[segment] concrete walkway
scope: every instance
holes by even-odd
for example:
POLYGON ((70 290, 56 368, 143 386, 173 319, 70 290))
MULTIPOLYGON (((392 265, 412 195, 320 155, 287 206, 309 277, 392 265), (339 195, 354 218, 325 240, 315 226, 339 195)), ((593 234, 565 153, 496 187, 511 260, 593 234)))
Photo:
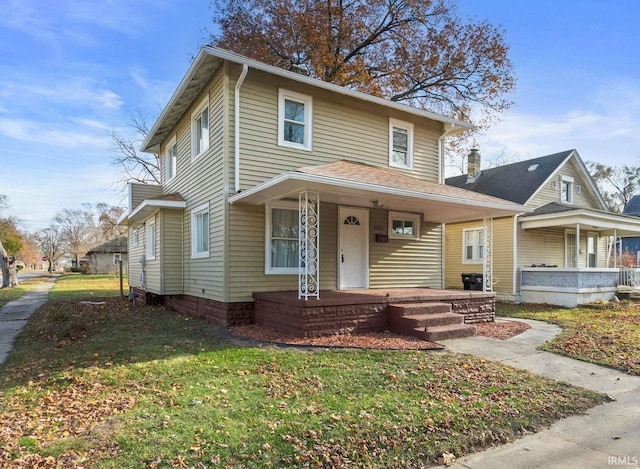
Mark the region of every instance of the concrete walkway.
POLYGON ((640 467, 640 378, 599 366, 538 350, 535 348, 560 333, 560 328, 543 322, 517 319, 528 324, 532 327, 522 334, 505 341, 480 336, 440 341, 450 351, 471 354, 592 390, 608 394, 615 401, 592 408, 584 415, 563 419, 547 429, 505 445, 458 459, 452 467, 456 469, 494 469, 507 468, 522 469, 547 468, 578 469, 618 467, 640 467))
POLYGON ((27 292, 20 298, 9 302, 0 309, 0 364, 4 363, 12 347, 15 338, 25 324, 28 318, 42 305, 47 301, 49 291, 53 286, 57 277, 53 277, 39 284, 33 289, 27 292))

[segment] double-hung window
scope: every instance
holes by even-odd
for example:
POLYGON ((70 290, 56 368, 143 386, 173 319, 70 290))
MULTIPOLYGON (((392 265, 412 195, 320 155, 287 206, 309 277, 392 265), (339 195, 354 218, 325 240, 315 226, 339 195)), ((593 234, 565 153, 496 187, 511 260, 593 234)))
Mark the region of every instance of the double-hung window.
POLYGON ((166 148, 165 159, 165 180, 169 181, 176 176, 177 150, 177 145, 175 135, 168 144, 166 148))
POLYGON ((473 229, 467 229, 463 230, 463 262, 468 263, 478 263, 483 261, 484 257, 484 228, 475 228, 473 229))
POLYGON ((200 258, 209 256, 209 209, 208 204, 202 204, 191 211, 191 229, 192 251, 192 258, 200 258))
POLYGON ((137 247, 139 244, 139 227, 135 227, 133 230, 132 235, 132 243, 133 247, 137 247))
POLYGON ((413 169, 413 138, 414 128, 413 124, 395 119, 389 119, 389 165, 393 167, 408 169, 413 169))
POLYGON ((310 151, 312 147, 312 97, 302 94, 280 89, 279 94, 278 112, 279 116, 278 129, 278 145, 310 151))
POLYGON ((569 204, 573 204, 573 193, 574 181, 573 177, 567 176, 562 176, 561 181, 561 190, 560 194, 561 198, 561 202, 569 204))
POLYGON ((145 243, 146 247, 145 252, 145 256, 147 260, 151 260, 155 259, 156 255, 156 228, 155 219, 150 221, 146 222, 145 235, 145 243))
POLYGON ((266 243, 265 251, 266 255, 265 264, 265 272, 268 274, 297 274, 299 263, 299 212, 297 203, 284 201, 275 203, 266 206, 266 221, 265 225, 266 229, 265 237, 266 243))
POLYGON ((192 159, 195 159, 209 148, 209 114, 208 95, 200 104, 197 109, 192 115, 191 125, 192 137, 192 159))

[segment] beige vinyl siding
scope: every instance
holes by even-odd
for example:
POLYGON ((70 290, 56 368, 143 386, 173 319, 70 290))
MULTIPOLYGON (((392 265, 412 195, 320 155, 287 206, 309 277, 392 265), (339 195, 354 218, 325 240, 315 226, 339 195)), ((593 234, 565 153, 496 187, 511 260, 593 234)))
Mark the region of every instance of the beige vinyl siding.
MULTIPOLYGON (((240 150, 241 167, 240 176, 242 189, 248 188, 286 171, 309 165, 318 165, 345 159, 388 168, 389 154, 389 118, 392 117, 414 123, 415 128, 414 143, 414 171, 398 170, 414 176, 437 182, 438 172, 438 140, 441 130, 440 123, 397 112, 389 113, 387 109, 366 103, 362 103, 293 82, 277 82, 270 76, 254 70, 250 70, 241 88, 240 150), (307 151, 278 146, 278 87, 313 97, 313 122, 312 151, 307 151)), ((239 67, 231 67, 231 90, 235 84, 239 71, 239 67)), ((231 108, 233 106, 233 92, 228 97, 231 108)))
POLYGON ((525 206, 536 208, 551 202, 560 202, 560 192, 562 176, 569 176, 574 178, 574 184, 573 205, 577 207, 597 209, 602 209, 597 197, 588 182, 584 173, 580 168, 573 157, 569 161, 564 164, 552 178, 547 181, 525 206), (581 194, 577 194, 575 188, 577 185, 581 185, 581 194), (556 188, 551 187, 554 180, 556 184, 556 188))
MULTIPOLYGON (((493 276, 493 291, 506 295, 513 295, 513 217, 493 219, 493 264, 492 268, 493 276)), ((463 289, 461 274, 466 273, 483 273, 483 263, 463 263, 463 233, 465 229, 478 229, 483 227, 483 219, 469 222, 452 224, 447 224, 445 228, 445 257, 446 261, 445 282, 445 288, 463 289)))
MULTIPOLYGON (((155 255, 155 259, 150 259, 146 256, 146 262, 142 269, 145 274, 145 281, 142 285, 142 289, 149 292, 157 294, 161 294, 161 257, 159 254, 161 247, 162 238, 161 233, 159 216, 159 212, 157 211, 145 220, 145 225, 151 221, 155 221, 156 248, 155 255)), ((142 238, 142 243, 145 247, 143 251, 146 253, 146 247, 147 243, 146 234, 146 229, 143 227, 142 238)))
POLYGON ((130 196, 130 210, 133 210, 145 200, 149 199, 153 199, 158 197, 162 194, 162 190, 161 186, 149 184, 134 183, 130 183, 130 188, 129 192, 130 196))
POLYGON ((144 254, 144 224, 138 224, 128 228, 128 277, 129 285, 138 288, 142 288, 142 282, 141 277, 142 271, 142 267, 140 260, 144 254), (138 230, 138 245, 134 247, 133 243, 134 231, 138 230))
MULTIPOLYGON (((291 290, 298 291, 298 275, 265 274, 265 206, 234 204, 229 207, 229 257, 231 261, 229 267, 229 280, 230 296, 229 301, 252 301, 252 292, 267 291, 291 290)), ((320 289, 336 289, 337 240, 336 236, 337 208, 334 204, 321 204, 320 209, 320 289)))
POLYGON ((442 284, 441 249, 441 229, 439 224, 427 223, 421 217, 420 224, 420 240, 390 239, 386 242, 376 242, 376 234, 388 235, 388 210, 370 210, 370 234, 369 238, 370 276, 370 288, 419 287, 441 288, 442 284))
POLYGON ((165 209, 160 211, 160 228, 162 231, 162 247, 159 251, 163 275, 162 278, 162 294, 182 294, 183 281, 182 277, 183 271, 183 210, 177 210, 165 209))

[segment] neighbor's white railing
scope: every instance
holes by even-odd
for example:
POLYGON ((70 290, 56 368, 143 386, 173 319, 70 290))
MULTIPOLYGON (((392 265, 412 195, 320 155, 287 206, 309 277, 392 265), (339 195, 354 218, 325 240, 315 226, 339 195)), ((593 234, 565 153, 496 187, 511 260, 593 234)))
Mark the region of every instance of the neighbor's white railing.
POLYGON ((634 289, 640 289, 640 266, 636 266, 634 267, 619 267, 619 286, 628 287, 634 289))

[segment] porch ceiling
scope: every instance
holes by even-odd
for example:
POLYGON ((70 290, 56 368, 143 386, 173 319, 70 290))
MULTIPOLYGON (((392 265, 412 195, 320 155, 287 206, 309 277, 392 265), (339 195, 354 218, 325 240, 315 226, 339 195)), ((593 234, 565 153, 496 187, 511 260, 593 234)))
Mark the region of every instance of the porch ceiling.
POLYGON ((441 223, 448 223, 482 218, 508 216, 531 210, 519 204, 453 187, 426 181, 400 174, 394 171, 353 162, 340 161, 321 166, 301 168, 295 171, 289 171, 230 197, 229 203, 265 204, 271 201, 289 198, 297 198, 298 192, 304 189, 319 192, 321 202, 373 208, 382 208, 395 211, 422 213, 426 221, 441 223))
POLYGON ((584 209, 576 209, 569 211, 536 215, 528 215, 520 219, 522 229, 550 228, 548 227, 574 229, 579 224, 582 230, 597 232, 601 235, 615 235, 619 236, 640 235, 640 218, 584 209))

